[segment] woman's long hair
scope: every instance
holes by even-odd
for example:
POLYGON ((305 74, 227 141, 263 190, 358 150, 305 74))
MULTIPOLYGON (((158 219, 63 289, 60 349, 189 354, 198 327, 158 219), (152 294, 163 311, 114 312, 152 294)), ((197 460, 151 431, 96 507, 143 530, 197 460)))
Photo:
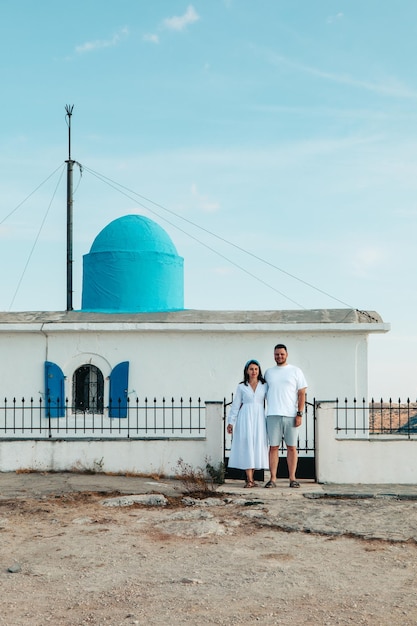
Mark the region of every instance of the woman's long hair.
POLYGON ((259 367, 258 380, 259 381, 263 384, 266 382, 262 375, 262 372, 261 367, 258 361, 254 359, 250 359, 245 365, 244 370, 244 376, 242 381, 240 381, 246 385, 248 384, 249 378, 248 369, 251 364, 254 364, 259 367))

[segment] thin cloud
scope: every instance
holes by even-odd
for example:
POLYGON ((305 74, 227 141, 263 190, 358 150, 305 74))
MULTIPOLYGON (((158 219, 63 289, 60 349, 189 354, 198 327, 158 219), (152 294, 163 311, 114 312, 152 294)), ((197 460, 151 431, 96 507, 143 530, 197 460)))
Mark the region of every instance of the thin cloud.
POLYGON ((340 20, 344 18, 344 14, 341 12, 340 12, 335 15, 331 16, 328 16, 327 20, 325 21, 329 24, 333 23, 340 20))
POLYGON ((113 35, 110 39, 104 40, 98 40, 90 41, 80 45, 76 46, 75 50, 77 54, 82 54, 92 52, 100 49, 117 46, 121 41, 127 37, 129 32, 127 27, 121 29, 113 35))
POLYGON ((145 34, 143 37, 143 41, 156 44, 159 44, 159 36, 155 34, 152 34, 148 33, 150 34, 145 34))
POLYGON ((167 18, 163 21, 163 26, 170 30, 180 31, 184 30, 187 26, 197 21, 201 18, 197 13, 192 5, 189 5, 185 13, 181 16, 174 16, 167 18))
POLYGON ((351 252, 351 262, 354 275, 363 278, 370 278, 376 273, 380 272, 382 264, 386 261, 384 251, 382 248, 374 246, 363 246, 365 247, 359 248, 355 251, 351 252))
POLYGON ((212 272, 220 276, 229 276, 233 274, 235 270, 232 268, 224 266, 219 266, 211 268, 211 272, 212 272))
POLYGON ((376 111, 372 109, 347 109, 321 106, 313 108, 306 106, 267 105, 254 105, 249 107, 250 111, 258 112, 266 114, 271 114, 275 115, 279 113, 291 114, 296 116, 311 117, 315 118, 324 116, 328 118, 331 117, 345 119, 361 119, 374 121, 376 120, 403 119, 401 120, 414 118, 413 114, 405 114, 391 113, 383 111, 376 111))
POLYGON ((267 59, 274 65, 284 65, 294 70, 301 72, 340 84, 344 84, 389 96, 417 99, 417 92, 408 88, 395 79, 391 78, 382 83, 376 83, 368 81, 362 81, 345 74, 336 74, 324 71, 315 67, 302 64, 277 54, 267 52, 267 59))
POLYGON ((191 194, 193 202, 197 207, 199 209, 205 212, 209 212, 209 213, 218 211, 220 209, 220 205, 218 202, 209 200, 207 196, 200 194, 195 183, 191 187, 191 194))

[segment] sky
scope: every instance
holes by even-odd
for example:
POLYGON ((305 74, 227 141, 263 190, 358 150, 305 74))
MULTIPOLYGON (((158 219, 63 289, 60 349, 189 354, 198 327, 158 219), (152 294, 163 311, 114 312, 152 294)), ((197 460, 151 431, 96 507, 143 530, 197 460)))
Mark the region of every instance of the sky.
POLYGON ((155 220, 168 232, 184 262, 185 307, 190 309, 249 310, 352 308, 375 311, 391 326, 390 332, 369 336, 369 394, 377 398, 416 399, 417 355, 415 270, 417 217, 417 2, 410 0, 270 0, 100 0, 38 0, 0 0, 0 77, 2 94, 0 132, 0 311, 66 310, 66 159, 74 158, 73 259, 74 309, 81 308, 82 262, 97 234, 113 219, 136 212, 155 220), (70 156, 65 105, 72 105, 70 156))

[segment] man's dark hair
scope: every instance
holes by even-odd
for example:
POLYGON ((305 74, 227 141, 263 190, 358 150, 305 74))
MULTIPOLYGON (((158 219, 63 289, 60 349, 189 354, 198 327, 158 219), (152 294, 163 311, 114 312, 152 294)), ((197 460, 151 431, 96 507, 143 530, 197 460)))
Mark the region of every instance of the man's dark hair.
POLYGON ((285 349, 286 352, 288 352, 286 345, 285 345, 281 343, 280 343, 275 346, 274 350, 281 349, 285 349))

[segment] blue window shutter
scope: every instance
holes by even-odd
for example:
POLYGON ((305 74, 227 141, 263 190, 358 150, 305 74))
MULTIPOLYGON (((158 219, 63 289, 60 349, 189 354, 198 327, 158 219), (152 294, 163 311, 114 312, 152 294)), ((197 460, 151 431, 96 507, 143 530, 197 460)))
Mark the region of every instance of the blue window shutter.
POLYGON ((129 369, 129 362, 125 361, 118 364, 114 367, 110 375, 109 398, 109 417, 114 418, 126 418, 127 416, 128 379, 129 369))
POLYGON ((65 417, 64 376, 64 375, 60 367, 54 363, 49 361, 45 361, 45 407, 46 417, 65 417))

